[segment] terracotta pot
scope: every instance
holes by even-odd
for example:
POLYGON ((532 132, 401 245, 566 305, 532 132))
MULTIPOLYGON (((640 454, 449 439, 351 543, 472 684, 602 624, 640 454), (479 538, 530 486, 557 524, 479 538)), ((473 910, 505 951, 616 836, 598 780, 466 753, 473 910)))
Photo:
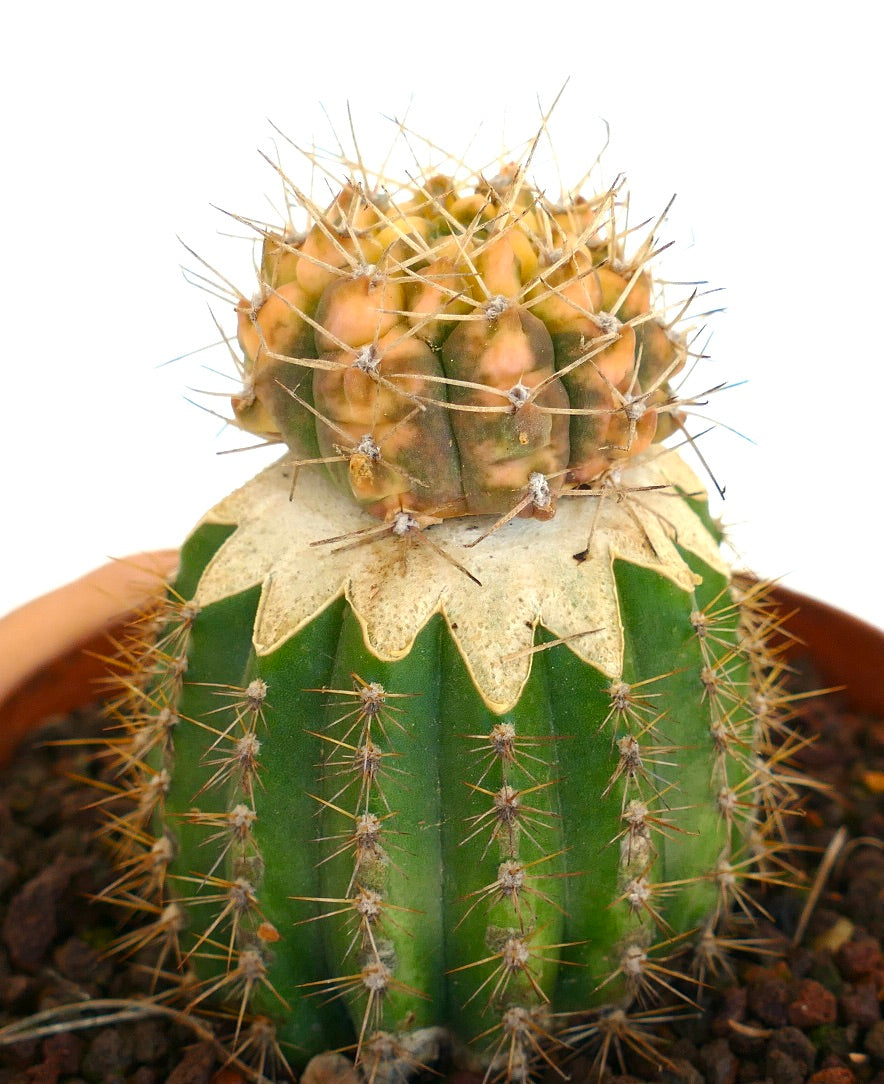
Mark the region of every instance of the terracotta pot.
MULTIPOLYGON (((107 674, 107 664, 98 656, 107 655, 127 623, 157 593, 158 584, 168 578, 176 563, 177 552, 168 550, 137 555, 108 565, 17 610, 0 620, 0 656, 5 666, 0 678, 0 765, 7 761, 23 736, 49 714, 66 712, 95 700, 102 694, 101 678, 107 674)), ((797 641, 788 654, 796 661, 806 653, 820 679, 828 685, 845 685, 848 700, 855 709, 884 716, 884 632, 824 603, 777 586, 773 594, 787 619, 784 624, 797 641)))
POLYGON ((111 563, 8 614, 0 620, 0 766, 8 760, 21 738, 49 714, 65 713, 99 698, 103 692, 101 680, 108 672, 107 663, 100 657, 112 653, 114 641, 169 577, 177 562, 177 551, 167 550, 135 555, 111 563))
POLYGON ((778 586, 772 593, 784 617, 784 627, 796 641, 787 654, 796 661, 805 655, 823 684, 844 686, 845 696, 853 709, 884 717, 884 631, 825 603, 778 586))

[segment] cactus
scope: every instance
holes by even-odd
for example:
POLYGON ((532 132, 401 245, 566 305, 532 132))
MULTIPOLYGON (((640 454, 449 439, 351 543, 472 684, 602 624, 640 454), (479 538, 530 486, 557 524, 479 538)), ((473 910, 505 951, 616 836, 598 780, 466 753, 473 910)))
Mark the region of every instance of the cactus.
POLYGON ((207 514, 184 545, 177 577, 125 656, 128 694, 114 706, 124 732, 111 743, 130 806, 109 821, 120 871, 107 893, 147 921, 119 942, 124 951, 155 941, 158 974, 178 973, 181 1004, 226 1020, 235 1060, 268 1074, 329 1050, 348 1051, 367 1080, 398 1080, 430 1064, 441 1045, 484 1066, 489 1080, 526 1081, 586 1046, 654 1054, 648 1026, 694 1003, 721 961, 732 911, 751 912, 746 886, 771 864, 789 779, 772 748, 782 712, 777 659, 765 642, 777 623, 762 594, 733 581, 700 483, 664 438, 684 435, 689 404, 672 385, 691 354, 683 302, 666 308, 651 273, 656 235, 632 244, 619 189, 550 199, 529 181, 532 146, 520 162, 503 164, 494 175, 428 172, 394 189, 385 178, 351 177, 326 207, 283 178, 307 228, 264 229, 258 295, 236 303, 242 386, 231 402, 238 427, 289 447, 285 456, 207 514))

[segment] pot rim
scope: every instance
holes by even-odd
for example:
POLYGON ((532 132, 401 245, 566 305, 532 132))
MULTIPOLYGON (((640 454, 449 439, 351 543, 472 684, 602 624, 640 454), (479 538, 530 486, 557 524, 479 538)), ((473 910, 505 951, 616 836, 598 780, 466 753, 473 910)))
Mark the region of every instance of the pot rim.
POLYGON ((176 549, 139 553, 112 561, 63 586, 24 604, 0 619, 0 659, 4 660, 0 681, 0 766, 6 760, 23 736, 49 714, 71 711, 101 697, 101 677, 109 671, 103 656, 112 655, 114 639, 155 598, 174 571, 178 556, 176 549))

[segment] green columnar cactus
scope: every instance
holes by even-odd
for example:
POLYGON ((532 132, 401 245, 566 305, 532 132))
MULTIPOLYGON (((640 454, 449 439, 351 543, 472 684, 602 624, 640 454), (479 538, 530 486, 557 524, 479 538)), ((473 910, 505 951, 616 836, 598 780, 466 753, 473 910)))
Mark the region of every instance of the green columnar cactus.
POLYGON ((348 1049, 368 1079, 395 1080, 430 1061, 438 1043, 467 1044, 495 1080, 522 1081, 591 1041, 651 1049, 641 1030, 653 1007, 691 1004, 720 950, 716 935, 773 845, 779 782, 768 752, 777 712, 776 666, 764 646, 773 615, 733 584, 698 480, 662 439, 683 430, 685 406, 670 384, 690 354, 680 308, 664 309, 650 271, 654 237, 629 248, 617 191, 552 201, 528 182, 527 160, 489 178, 428 174, 400 188, 350 179, 325 209, 286 182, 307 229, 264 233, 258 296, 238 303, 242 386, 232 405, 240 427, 289 446, 290 453, 208 514, 183 547, 179 572, 133 666, 117 750, 134 803, 110 824, 119 846, 120 876, 108 892, 152 919, 125 947, 156 938, 162 969, 180 972, 183 1004, 228 1016, 236 1059, 301 1064, 322 1050, 348 1049))

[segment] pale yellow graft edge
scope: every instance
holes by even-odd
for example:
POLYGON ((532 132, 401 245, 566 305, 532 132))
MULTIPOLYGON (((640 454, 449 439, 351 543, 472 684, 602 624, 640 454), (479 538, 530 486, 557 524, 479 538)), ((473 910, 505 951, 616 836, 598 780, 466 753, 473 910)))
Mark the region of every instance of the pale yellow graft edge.
POLYGON ((540 624, 583 659, 612 678, 620 675, 623 647, 613 571, 615 557, 655 569, 687 592, 698 582, 669 537, 676 531, 679 544, 721 572, 728 572, 716 544, 688 503, 671 490, 639 493, 631 488, 668 484, 695 495, 703 491, 696 477, 676 454, 658 447, 630 462, 603 501, 593 533, 590 557, 580 563, 573 555, 583 551, 599 497, 562 497, 554 520, 516 519, 472 548, 463 548, 490 525, 487 516, 452 519, 429 529, 428 537, 481 582, 479 586, 417 537, 395 538, 387 531, 355 546, 356 538, 314 546, 316 542, 382 526, 360 510, 319 471, 301 471, 291 502, 291 466, 283 458, 216 506, 201 522, 238 526, 206 568, 195 598, 201 607, 259 584, 263 587, 255 629, 255 648, 260 655, 271 653, 344 593, 361 623, 369 650, 388 662, 408 655, 419 632, 435 613, 442 613, 481 695, 493 712, 506 712, 517 702, 529 674, 536 626, 540 624))

